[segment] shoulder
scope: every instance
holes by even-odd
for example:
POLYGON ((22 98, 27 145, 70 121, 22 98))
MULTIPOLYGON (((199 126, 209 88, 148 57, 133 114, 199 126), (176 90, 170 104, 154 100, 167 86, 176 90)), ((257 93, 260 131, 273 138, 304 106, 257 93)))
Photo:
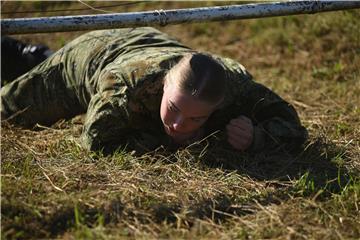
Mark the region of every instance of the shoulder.
POLYGON ((233 59, 225 57, 220 58, 220 60, 222 63, 224 67, 227 72, 232 73, 240 74, 245 76, 248 75, 250 76, 250 74, 247 70, 244 65, 243 65, 237 61, 233 59))
POLYGON ((221 56, 214 54, 212 54, 213 58, 217 60, 223 67, 224 68, 227 79, 225 80, 232 82, 237 82, 240 80, 248 80, 252 79, 252 76, 245 67, 244 65, 243 65, 239 62, 233 59, 227 57, 221 56))
POLYGON ((125 82, 129 87, 136 87, 142 85, 144 81, 148 81, 154 77, 165 74, 169 69, 177 63, 186 52, 190 51, 186 49, 168 48, 149 48, 141 49, 137 49, 117 57, 114 61, 107 65, 103 70, 105 72, 110 72, 114 75, 120 80, 125 82))
POLYGON ((126 94, 127 100, 134 102, 144 102, 149 103, 153 101, 157 102, 157 96, 161 96, 163 85, 163 79, 169 69, 179 61, 185 52, 183 51, 172 51, 169 49, 157 49, 149 50, 145 51, 140 51, 136 54, 132 53, 132 54, 120 57, 105 67, 101 72, 98 79, 96 88, 98 92, 108 92, 111 96, 123 98, 126 94))

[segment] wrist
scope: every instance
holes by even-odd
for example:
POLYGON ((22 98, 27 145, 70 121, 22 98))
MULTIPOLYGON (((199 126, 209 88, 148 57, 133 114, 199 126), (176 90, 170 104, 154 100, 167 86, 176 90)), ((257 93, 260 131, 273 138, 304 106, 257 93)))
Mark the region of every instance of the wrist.
POLYGON ((252 152, 257 151, 259 151, 263 149, 265 144, 265 134, 264 130, 260 127, 258 126, 254 126, 253 131, 253 137, 252 142, 248 149, 248 150, 252 152))

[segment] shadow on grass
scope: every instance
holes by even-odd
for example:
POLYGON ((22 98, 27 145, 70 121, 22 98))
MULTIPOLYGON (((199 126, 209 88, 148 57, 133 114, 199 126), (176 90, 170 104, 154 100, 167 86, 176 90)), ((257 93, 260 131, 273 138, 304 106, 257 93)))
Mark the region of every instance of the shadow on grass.
POLYGON ((124 206, 118 199, 114 199, 105 206, 92 208, 83 204, 77 203, 58 204, 58 209, 49 214, 46 214, 42 212, 36 212, 29 207, 23 205, 23 204, 12 201, 2 201, 2 234, 5 239, 37 239, 56 238, 70 230, 75 230, 84 226, 90 228, 99 224, 101 218, 102 224, 117 223, 122 216, 123 216, 124 206))
MULTIPOLYGON (((48 215, 44 212, 38 213, 21 203, 5 197, 2 201, 2 233, 10 238, 18 239, 41 238, 54 238, 81 226, 93 227, 99 224, 99 219, 103 219, 104 225, 121 223, 123 219, 130 222, 139 222, 145 224, 168 222, 175 225, 180 223, 190 227, 194 225, 197 219, 208 219, 215 223, 222 223, 233 216, 241 217, 258 211, 256 202, 262 205, 278 204, 292 196, 315 196, 319 190, 324 191, 316 200, 328 199, 330 194, 341 192, 351 177, 344 165, 349 160, 344 147, 339 147, 321 138, 317 138, 308 143, 306 148, 295 153, 273 153, 245 154, 237 152, 225 146, 199 145, 181 151, 185 152, 199 161, 200 167, 221 168, 227 171, 235 171, 239 174, 248 176, 252 179, 260 181, 266 181, 270 184, 279 184, 271 194, 256 194, 242 197, 229 195, 219 194, 211 198, 199 199, 192 205, 185 205, 178 201, 174 202, 167 202, 159 199, 146 205, 141 202, 137 209, 128 208, 126 204, 115 198, 107 202, 105 206, 90 207, 86 205, 76 205, 70 201, 67 205, 58 204, 59 208, 48 215), (281 181, 288 182, 290 178, 295 183, 281 185, 281 181)), ((170 161, 176 161, 173 152, 168 154, 170 161)))
POLYGON ((315 138, 303 148, 291 153, 278 151, 254 154, 236 152, 228 147, 221 146, 212 148, 207 151, 202 158, 202 162, 207 166, 211 168, 222 168, 231 171, 237 171, 239 174, 246 175, 253 179, 263 181, 297 181, 295 185, 299 187, 309 188, 304 192, 312 193, 322 189, 331 193, 339 193, 351 179, 351 175, 345 166, 351 159, 347 156, 345 147, 339 147, 323 138, 315 138))
MULTIPOLYGON (((183 206, 177 203, 158 203, 152 205, 153 216, 156 222, 178 223, 180 221, 185 221, 187 226, 191 227, 194 223, 196 219, 209 219, 216 223, 224 222, 228 218, 234 216, 241 217, 258 211, 257 204, 263 205, 278 204, 293 197, 308 197, 312 198, 316 196, 317 201, 327 201, 332 194, 337 194, 341 193, 352 178, 345 165, 351 159, 347 156, 345 147, 340 147, 322 138, 316 138, 309 142, 305 148, 292 153, 286 153, 272 152, 256 154, 246 154, 237 152, 225 146, 221 146, 209 147, 212 145, 195 145, 187 150, 189 155, 197 156, 201 166, 212 168, 220 168, 229 171, 235 171, 239 174, 249 176, 251 179, 266 182, 267 185, 275 185, 275 190, 268 193, 262 193, 245 196, 241 198, 220 194, 212 198, 202 200, 190 206, 183 206)), ((168 158, 172 162, 177 160, 173 158, 168 158)))

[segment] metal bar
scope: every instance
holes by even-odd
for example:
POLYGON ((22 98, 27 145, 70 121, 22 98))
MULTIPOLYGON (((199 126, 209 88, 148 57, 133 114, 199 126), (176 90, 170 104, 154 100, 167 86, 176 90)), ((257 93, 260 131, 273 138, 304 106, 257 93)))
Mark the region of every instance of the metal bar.
POLYGON ((319 0, 315 1, 296 1, 237 5, 185 9, 165 10, 160 10, 140 12, 110 14, 67 16, 52 17, 30 18, 6 19, 1 20, 1 34, 8 34, 41 33, 50 32, 59 32, 117 28, 147 26, 164 26, 170 24, 188 23, 206 21, 217 21, 241 19, 257 18, 301 14, 310 14, 320 12, 342 10, 360 8, 360 1, 340 1, 319 0))

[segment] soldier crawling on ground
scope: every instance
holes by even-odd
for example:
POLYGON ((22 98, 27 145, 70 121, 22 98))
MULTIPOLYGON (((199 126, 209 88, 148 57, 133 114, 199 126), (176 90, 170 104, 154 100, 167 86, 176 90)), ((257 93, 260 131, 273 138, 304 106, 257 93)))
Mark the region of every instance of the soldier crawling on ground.
POLYGON ((278 148, 285 149, 292 149, 301 145, 307 137, 307 130, 302 126, 294 108, 266 87, 252 80, 251 76, 242 65, 231 59, 192 50, 165 34, 153 28, 147 28, 103 30, 87 33, 70 42, 39 65, 1 89, 1 118, 28 128, 36 124, 49 125, 61 119, 69 119, 79 114, 86 113, 81 139, 82 145, 89 150, 110 152, 128 143, 135 136, 152 135, 152 139, 145 148, 150 149, 163 144, 185 145, 200 139, 218 129, 223 131, 227 142, 234 148, 240 151, 254 152, 278 148))

